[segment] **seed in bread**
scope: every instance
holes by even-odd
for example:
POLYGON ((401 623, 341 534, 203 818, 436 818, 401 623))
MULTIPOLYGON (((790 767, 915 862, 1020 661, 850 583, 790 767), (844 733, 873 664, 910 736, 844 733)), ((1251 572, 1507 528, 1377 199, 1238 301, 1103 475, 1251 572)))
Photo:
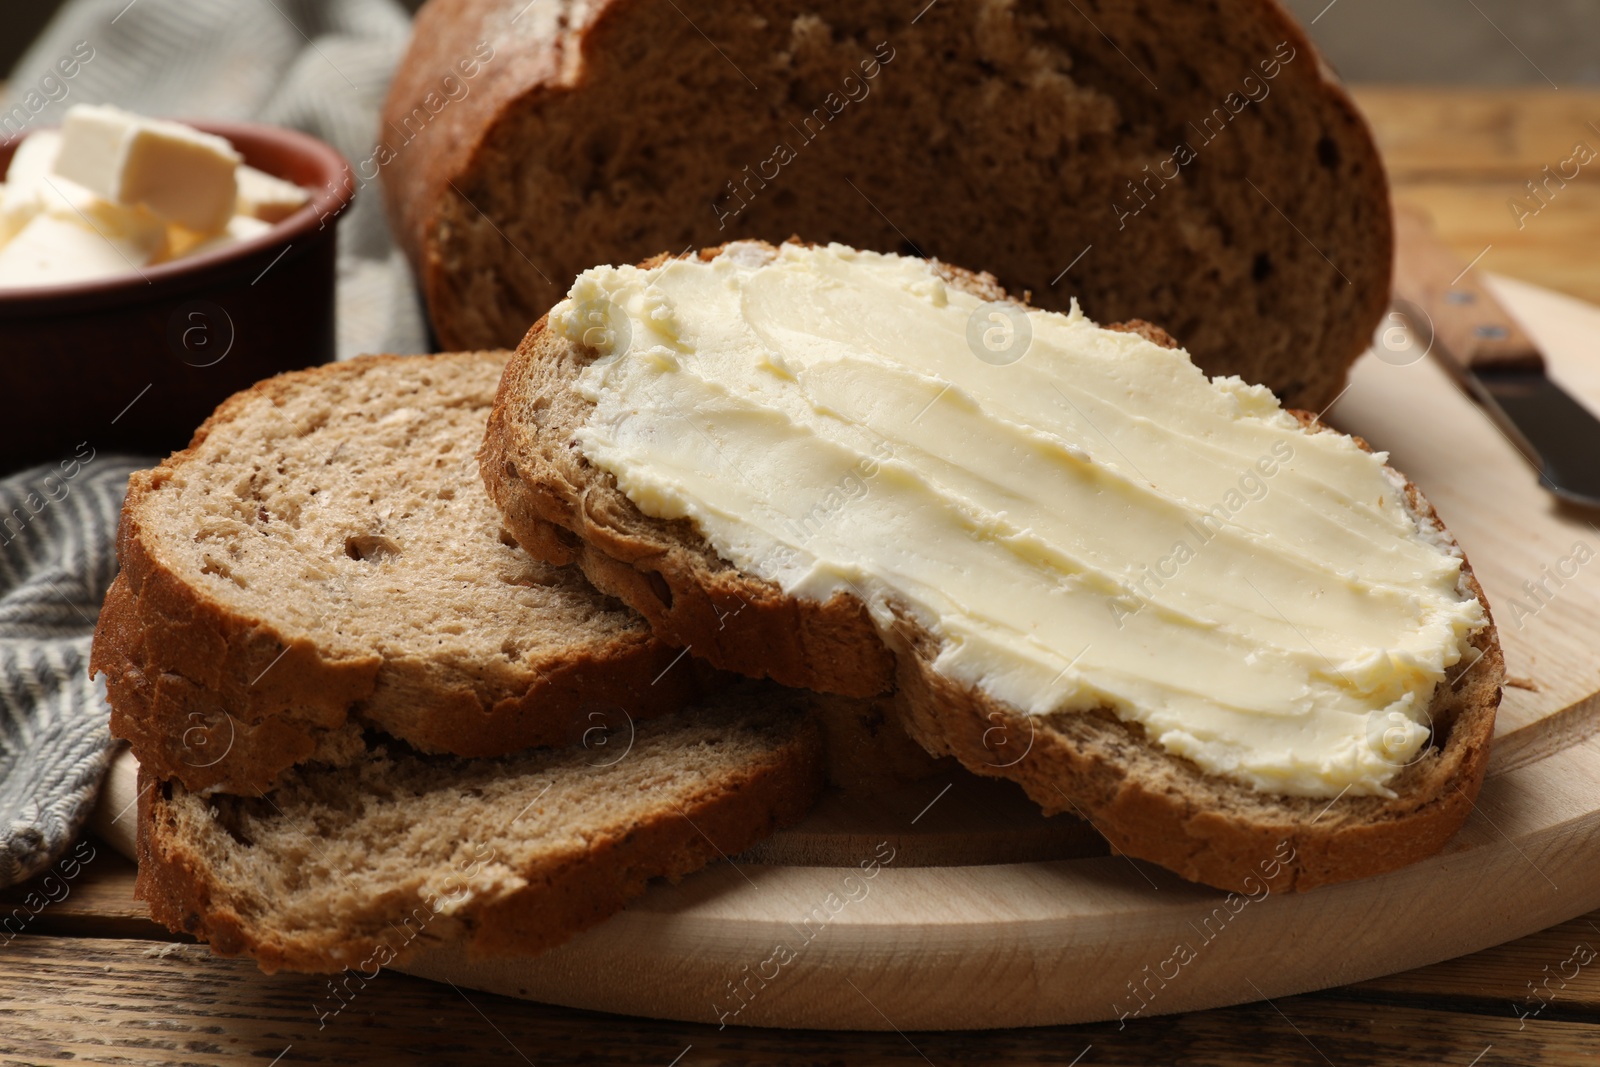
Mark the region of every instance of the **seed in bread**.
POLYGON ((533 745, 563 744, 682 706, 695 690, 691 673, 632 610, 592 589, 576 570, 540 564, 515 545, 485 494, 473 460, 507 353, 483 352, 423 357, 372 357, 274 377, 228 400, 197 433, 190 447, 131 480, 118 537, 121 569, 100 616, 91 663, 107 679, 113 734, 129 739, 145 770, 195 789, 255 793, 302 759, 342 762, 359 757, 362 729, 374 725, 426 752, 497 756, 533 745))
MULTIPOLYGON (((1146 754, 1240 800, 1208 814, 1248 835, 1252 811, 1270 806, 1292 837, 1322 833, 1295 824, 1295 801, 1362 805, 1397 830, 1404 810, 1429 823, 1411 842, 1431 852, 1469 808, 1438 789, 1475 790, 1500 670, 1486 608, 1459 551, 1406 481, 1352 439, 1305 424, 1262 389, 1204 377, 1182 353, 1084 320, 995 302, 992 287, 922 262, 844 249, 743 244, 697 258, 588 272, 527 341, 504 381, 484 452, 484 474, 512 529, 538 553, 580 560, 596 582, 639 605, 659 631, 729 668, 831 689, 857 690, 884 682, 870 656, 809 656, 824 639, 894 653, 914 735, 937 754, 952 752, 975 771, 1018 777, 1049 810, 1081 809, 1121 846, 1219 884, 1242 876, 1221 846, 1194 860, 1201 834, 1176 790, 1141 811, 1122 787, 1146 754), (1039 744, 1004 762, 971 741, 991 734, 1064 737, 1102 723, 1122 738, 1039 744), (1444 760, 1458 708, 1452 682, 1484 658, 1461 750, 1444 760), (1032 340, 1015 353, 987 348, 987 329, 1032 340), (817 512, 853 476, 873 484, 817 512)), ((1304 885, 1370 872, 1368 861, 1310 853, 1284 880, 1304 885)))

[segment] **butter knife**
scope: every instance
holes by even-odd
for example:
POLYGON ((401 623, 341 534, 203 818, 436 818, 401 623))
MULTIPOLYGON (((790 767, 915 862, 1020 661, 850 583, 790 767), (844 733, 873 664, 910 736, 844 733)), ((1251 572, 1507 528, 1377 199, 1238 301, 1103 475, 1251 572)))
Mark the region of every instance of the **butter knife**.
POLYGON ((1396 310, 1408 319, 1418 342, 1425 344, 1538 471, 1541 483, 1558 498, 1583 506, 1600 507, 1600 420, 1547 375, 1544 358, 1534 343, 1489 292, 1478 275, 1435 235, 1429 217, 1413 208, 1396 207, 1394 295, 1396 310))

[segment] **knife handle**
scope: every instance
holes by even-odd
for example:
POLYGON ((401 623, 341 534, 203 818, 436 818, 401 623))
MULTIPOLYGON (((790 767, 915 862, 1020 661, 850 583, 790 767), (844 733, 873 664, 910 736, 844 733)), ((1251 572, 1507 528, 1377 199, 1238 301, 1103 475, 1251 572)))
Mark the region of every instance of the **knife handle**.
POLYGON ((1421 308, 1432 321, 1434 350, 1459 369, 1475 372, 1488 370, 1542 372, 1545 363, 1537 347, 1483 285, 1476 273, 1436 236, 1428 216, 1415 208, 1396 204, 1394 295, 1421 308))

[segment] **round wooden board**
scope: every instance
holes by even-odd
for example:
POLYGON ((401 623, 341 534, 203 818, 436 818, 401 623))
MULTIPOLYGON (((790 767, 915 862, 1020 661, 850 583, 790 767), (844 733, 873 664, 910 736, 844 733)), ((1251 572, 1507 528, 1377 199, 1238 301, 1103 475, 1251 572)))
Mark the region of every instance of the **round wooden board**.
MULTIPOLYGON (((1540 489, 1532 469, 1432 360, 1366 356, 1329 420, 1368 439, 1421 486, 1468 553, 1494 607, 1510 674, 1489 775, 1471 820, 1442 854, 1389 875, 1291 896, 1230 897, 1118 855, 1074 819, 1043 819, 1013 786, 952 772, 875 797, 830 796, 805 823, 750 853, 672 884, 659 884, 621 914, 535 960, 482 960, 439 949, 410 961, 402 971, 467 987, 569 1006, 722 1025, 905 1030, 1009 1027, 1137 1017, 1270 998, 1351 982, 1460 955, 1533 932, 1600 905, 1600 754, 1590 740, 1600 727, 1600 560, 1563 580, 1555 568, 1580 544, 1600 550, 1596 515, 1564 508, 1540 489)), ((1554 378, 1600 410, 1600 310, 1527 285, 1491 278, 1497 292, 1546 351, 1554 378)), ((130 819, 110 820, 133 796, 132 774, 123 760, 103 798, 97 826, 123 848, 130 819)))

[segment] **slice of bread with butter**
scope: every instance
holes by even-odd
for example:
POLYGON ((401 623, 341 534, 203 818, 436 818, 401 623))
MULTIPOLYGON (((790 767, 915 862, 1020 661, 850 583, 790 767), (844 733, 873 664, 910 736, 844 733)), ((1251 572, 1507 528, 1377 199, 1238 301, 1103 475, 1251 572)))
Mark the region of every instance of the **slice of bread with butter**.
POLYGON ((859 696, 898 687, 905 725, 929 751, 1019 782, 1045 810, 1084 815, 1120 850, 1223 888, 1301 889, 1388 870, 1437 851, 1467 816, 1483 777, 1504 668, 1488 607, 1465 559, 1419 491, 1361 443, 1235 378, 1208 379, 1166 335, 1144 324, 1103 330, 1080 314, 1039 311, 1009 300, 992 279, 928 261, 829 246, 740 242, 698 255, 588 270, 525 339, 502 381, 480 462, 509 530, 537 557, 580 564, 596 586, 638 608, 661 637, 729 670, 859 696))

